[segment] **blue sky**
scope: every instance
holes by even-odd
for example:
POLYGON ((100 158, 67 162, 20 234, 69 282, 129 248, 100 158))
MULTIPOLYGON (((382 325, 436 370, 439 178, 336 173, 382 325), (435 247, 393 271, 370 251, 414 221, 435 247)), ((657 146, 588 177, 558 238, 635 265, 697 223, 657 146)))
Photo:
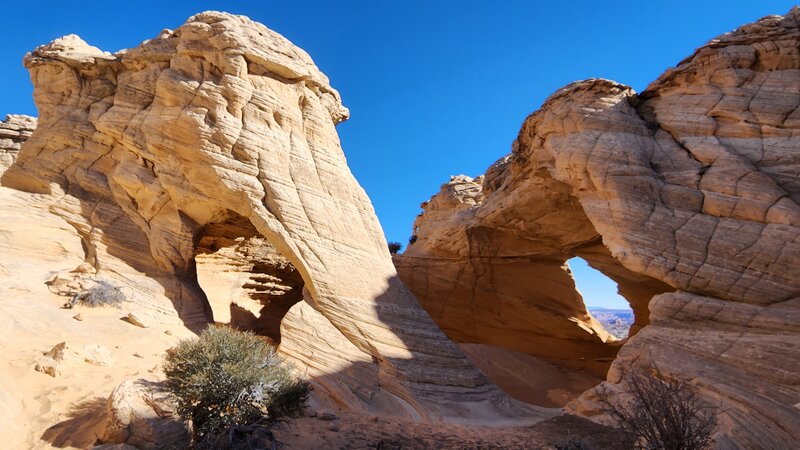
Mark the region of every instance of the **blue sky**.
MULTIPOLYGON (((476 176, 508 151, 525 117, 538 108, 547 95, 571 81, 591 77, 607 77, 641 90, 652 80, 713 37, 768 14, 784 14, 794 5, 789 1, 572 1, 550 2, 518 1, 276 1, 144 1, 122 2, 9 2, 3 6, 0 84, 0 113, 36 113, 31 98, 31 84, 21 62, 24 53, 61 35, 76 33, 93 45, 111 51, 134 46, 165 28, 176 28, 195 12, 212 9, 247 15, 286 36, 310 54, 340 92, 353 117, 338 127, 349 165, 370 196, 389 240, 407 242, 420 203, 430 197, 449 176, 461 173, 476 176)), ((579 287, 590 305, 624 306, 612 282, 600 283, 588 269, 574 264, 579 287)))

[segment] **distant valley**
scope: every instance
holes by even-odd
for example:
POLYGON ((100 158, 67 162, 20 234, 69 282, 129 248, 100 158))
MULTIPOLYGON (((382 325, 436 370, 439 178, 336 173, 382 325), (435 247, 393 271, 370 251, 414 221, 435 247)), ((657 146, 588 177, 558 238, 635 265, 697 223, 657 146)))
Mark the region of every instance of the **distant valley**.
POLYGON ((627 337, 629 329, 634 321, 634 315, 632 310, 626 309, 612 309, 589 307, 590 312, 603 326, 607 331, 618 339, 623 339, 627 337))

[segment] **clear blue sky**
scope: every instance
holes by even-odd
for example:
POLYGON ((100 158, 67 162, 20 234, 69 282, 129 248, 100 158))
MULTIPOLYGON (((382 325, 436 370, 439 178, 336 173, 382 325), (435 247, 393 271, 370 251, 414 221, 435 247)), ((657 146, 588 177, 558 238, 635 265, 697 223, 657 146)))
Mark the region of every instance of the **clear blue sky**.
MULTIPOLYGON (((606 77, 640 89, 714 36, 769 14, 785 14, 794 4, 788 1, 555 1, 301 1, 71 1, 7 2, 3 6, 0 84, 0 113, 25 113, 35 115, 29 79, 21 63, 24 53, 57 37, 73 32, 101 49, 111 51, 131 47, 167 28, 177 28, 190 14, 211 9, 247 15, 279 32, 307 51, 340 92, 353 117, 338 128, 351 169, 371 197, 388 239, 406 243, 420 203, 430 197, 449 176, 461 173, 476 176, 508 151, 523 121, 554 90, 579 78, 606 77)), ((588 286, 580 286, 589 304, 620 306, 614 288, 587 281, 588 286)), ((574 269, 579 280, 593 276, 579 265, 574 269)))

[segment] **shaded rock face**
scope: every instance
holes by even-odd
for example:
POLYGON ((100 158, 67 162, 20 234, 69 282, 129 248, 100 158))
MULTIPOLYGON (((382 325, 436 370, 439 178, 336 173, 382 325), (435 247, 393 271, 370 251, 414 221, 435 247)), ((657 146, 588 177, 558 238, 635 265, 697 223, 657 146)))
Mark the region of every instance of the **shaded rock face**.
POLYGON ((296 268, 265 239, 259 236, 257 231, 246 219, 234 216, 226 221, 207 225, 200 231, 195 258, 199 283, 208 298, 215 322, 229 324, 239 329, 252 331, 270 338, 276 343, 280 343, 280 322, 292 306, 303 299, 304 282, 296 268))
MULTIPOLYGON (((168 30, 134 48, 112 54, 96 49, 71 34, 33 51, 24 59, 34 85, 34 98, 40 113, 39 125, 2 179, 2 185, 40 194, 51 201, 50 210, 70 223, 82 237, 86 261, 100 274, 113 273, 145 287, 141 304, 168 316, 162 293, 186 325, 201 327, 223 310, 209 304, 197 280, 197 263, 211 259, 203 245, 230 235, 214 235, 213 228, 235 217, 248 232, 234 237, 246 240, 221 256, 255 252, 255 256, 242 262, 255 268, 266 259, 263 242, 269 242, 269 253, 282 255, 270 267, 285 267, 283 258, 301 275, 305 301, 292 305, 280 324, 281 351, 310 373, 341 407, 378 410, 391 415, 464 421, 538 420, 548 414, 514 403, 473 366, 457 346, 443 334, 396 275, 384 237, 368 197, 350 173, 334 127, 349 116, 338 95, 307 54, 276 33, 244 17, 208 11, 192 17, 175 31, 168 30), (304 351, 319 346, 317 354, 304 351)), ((282 287, 299 283, 282 279, 282 287)), ((258 280, 255 293, 266 283, 258 280)))
POLYGON ((5 121, 0 121, 0 176, 14 162, 23 143, 29 138, 36 126, 37 119, 29 116, 28 115, 7 115, 5 121))
MULTIPOLYGON (((617 82, 595 79, 574 83, 557 92, 525 121, 511 153, 489 169, 481 182, 455 177, 426 206, 415 224, 416 241, 395 261, 400 275, 446 332, 461 342, 487 343, 553 359, 553 353, 577 357, 601 353, 604 337, 584 309, 563 261, 577 255, 616 281, 636 313, 635 334, 621 349, 608 374, 607 386, 616 389, 621 373, 639 363, 654 363, 670 376, 688 380, 712 404, 720 407, 721 425, 717 443, 723 447, 790 447, 800 440, 800 353, 798 328, 800 309, 800 64, 800 9, 795 8, 784 17, 771 16, 710 41, 639 94, 617 82)), ((589 415, 597 414, 592 390, 570 405, 573 410, 589 415)))

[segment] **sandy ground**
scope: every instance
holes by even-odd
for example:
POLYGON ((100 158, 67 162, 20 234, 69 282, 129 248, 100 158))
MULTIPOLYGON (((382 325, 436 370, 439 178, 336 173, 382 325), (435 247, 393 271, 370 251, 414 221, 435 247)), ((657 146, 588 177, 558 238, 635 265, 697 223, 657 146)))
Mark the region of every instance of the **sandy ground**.
POLYGON ((80 240, 73 228, 38 204, 35 196, 0 187, 0 252, 3 256, 0 263, 0 400, 0 449, 83 448, 94 443, 105 412, 106 399, 115 386, 129 378, 153 378, 151 371, 159 366, 163 352, 183 337, 188 337, 192 334, 179 324, 139 328, 121 319, 129 311, 113 307, 61 309, 67 299, 50 292, 45 284, 54 274, 74 269, 85 260, 80 240), (100 344, 110 352, 112 360, 108 366, 93 365, 78 357, 67 359, 58 378, 33 370, 37 359, 61 341, 78 350, 87 345, 100 344), (79 312, 83 321, 72 319, 79 312))

